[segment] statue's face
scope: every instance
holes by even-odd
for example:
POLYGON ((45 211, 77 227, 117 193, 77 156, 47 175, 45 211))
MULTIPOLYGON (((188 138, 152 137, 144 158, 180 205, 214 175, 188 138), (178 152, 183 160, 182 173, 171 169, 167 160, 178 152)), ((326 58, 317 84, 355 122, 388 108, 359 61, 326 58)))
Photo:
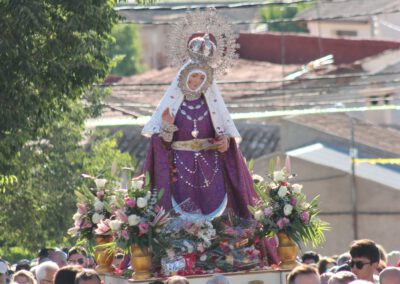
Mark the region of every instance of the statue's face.
POLYGON ((202 85, 206 78, 205 75, 206 74, 198 73, 195 72, 191 74, 190 75, 187 82, 188 88, 193 91, 195 91, 202 85))

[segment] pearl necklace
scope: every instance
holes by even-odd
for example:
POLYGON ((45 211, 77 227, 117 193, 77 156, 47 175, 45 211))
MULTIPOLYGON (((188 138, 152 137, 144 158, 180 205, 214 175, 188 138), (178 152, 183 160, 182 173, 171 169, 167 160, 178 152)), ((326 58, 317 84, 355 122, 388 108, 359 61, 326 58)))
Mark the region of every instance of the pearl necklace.
POLYGON ((197 138, 199 133, 198 129, 197 128, 197 123, 198 121, 202 121, 208 114, 209 112, 207 108, 204 113, 197 118, 194 118, 186 112, 183 108, 184 107, 186 107, 191 110, 197 110, 201 108, 204 104, 204 103, 203 99, 200 104, 194 106, 190 106, 184 101, 182 104, 182 108, 180 108, 180 112, 187 120, 192 121, 193 121, 193 129, 191 133, 191 134, 193 138, 197 138))
POLYGON ((199 157, 208 168, 212 168, 212 167, 207 161, 201 153, 199 152, 194 153, 194 156, 195 166, 193 170, 187 167, 179 157, 178 153, 175 150, 174 157, 174 163, 176 167, 177 172, 181 180, 182 180, 186 183, 185 184, 192 188, 197 189, 204 189, 209 187, 213 182, 218 172, 219 172, 218 153, 219 152, 215 151, 214 156, 214 167, 212 170, 213 172, 213 176, 209 179, 208 180, 199 161, 199 157), (178 163, 183 167, 186 172, 194 176, 197 172, 199 168, 204 179, 204 183, 202 185, 198 186, 193 184, 186 180, 185 179, 182 174, 179 170, 177 166, 177 162, 178 163))

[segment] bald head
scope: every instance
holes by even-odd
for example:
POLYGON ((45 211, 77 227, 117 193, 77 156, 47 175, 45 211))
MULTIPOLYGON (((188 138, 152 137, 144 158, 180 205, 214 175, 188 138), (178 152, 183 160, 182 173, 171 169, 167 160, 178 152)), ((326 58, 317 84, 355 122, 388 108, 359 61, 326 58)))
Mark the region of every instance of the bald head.
POLYGON ((400 268, 394 267, 389 267, 387 268, 386 268, 379 274, 380 284, 400 284, 400 268))

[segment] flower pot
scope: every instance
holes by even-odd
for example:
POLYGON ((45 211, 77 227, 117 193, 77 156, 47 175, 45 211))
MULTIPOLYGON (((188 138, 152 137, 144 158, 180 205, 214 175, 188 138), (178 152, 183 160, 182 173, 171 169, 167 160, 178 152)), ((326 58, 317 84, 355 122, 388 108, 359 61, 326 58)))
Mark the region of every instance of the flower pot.
POLYGON ((291 269, 299 265, 300 264, 296 262, 296 258, 299 250, 297 244, 292 240, 288 237, 286 233, 280 232, 278 235, 279 242, 278 249, 278 254, 280 258, 281 261, 279 267, 282 269, 291 269))
POLYGON ((134 280, 143 280, 147 279, 151 277, 151 256, 147 247, 142 248, 137 245, 131 245, 130 249, 131 251, 131 264, 134 271, 135 272, 131 275, 133 276, 134 280))
POLYGON ((112 242, 113 239, 111 235, 96 235, 95 238, 96 245, 94 253, 94 255, 97 265, 95 269, 99 274, 103 274, 110 273, 114 271, 114 267, 112 265, 113 260, 114 256, 114 253, 109 250, 108 248, 100 246, 111 242, 112 242))

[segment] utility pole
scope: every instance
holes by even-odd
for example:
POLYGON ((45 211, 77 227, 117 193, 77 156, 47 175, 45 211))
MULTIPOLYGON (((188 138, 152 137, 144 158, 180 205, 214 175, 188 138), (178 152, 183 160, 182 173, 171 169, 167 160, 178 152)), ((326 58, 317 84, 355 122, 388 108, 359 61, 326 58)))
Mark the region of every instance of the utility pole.
POLYGON ((349 115, 350 120, 351 142, 350 150, 349 152, 351 160, 351 191, 352 213, 353 235, 354 240, 358 240, 358 207, 357 202, 358 204, 357 188, 355 170, 355 160, 357 157, 358 152, 355 146, 354 124, 354 120, 355 119, 350 116, 349 115))

